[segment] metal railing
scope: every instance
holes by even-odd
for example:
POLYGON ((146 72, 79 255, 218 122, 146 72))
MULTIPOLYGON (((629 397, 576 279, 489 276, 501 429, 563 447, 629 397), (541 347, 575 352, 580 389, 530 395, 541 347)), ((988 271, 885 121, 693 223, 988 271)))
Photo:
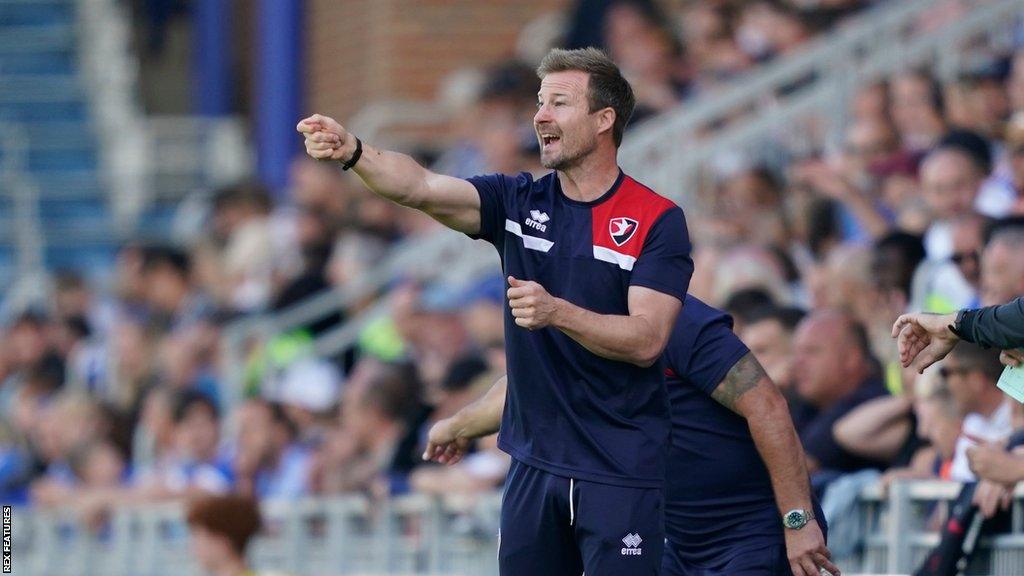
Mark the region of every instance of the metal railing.
MULTIPOLYGON (((262 504, 265 529, 250 549, 250 560, 258 569, 283 571, 296 576, 316 575, 435 574, 476 576, 496 573, 496 536, 500 514, 500 494, 490 493, 479 496, 452 496, 444 498, 414 495, 376 502, 359 495, 306 499, 295 502, 269 501, 262 504)), ((199 574, 188 550, 188 533, 181 507, 176 503, 118 508, 101 527, 88 527, 74 509, 46 510, 16 509, 13 524, 15 573, 69 576, 92 574, 136 576, 193 575, 199 574)), ((864 519, 859 537, 863 544, 857 555, 837 560, 844 574, 906 574, 913 570, 939 541, 939 534, 928 526, 936 518, 944 518, 962 485, 943 481, 903 481, 894 483, 885 494, 878 485, 862 490, 857 511, 864 519)), ((1018 490, 1013 504, 1011 532, 981 539, 978 554, 967 573, 971 575, 1024 575, 1024 490, 1018 490)))

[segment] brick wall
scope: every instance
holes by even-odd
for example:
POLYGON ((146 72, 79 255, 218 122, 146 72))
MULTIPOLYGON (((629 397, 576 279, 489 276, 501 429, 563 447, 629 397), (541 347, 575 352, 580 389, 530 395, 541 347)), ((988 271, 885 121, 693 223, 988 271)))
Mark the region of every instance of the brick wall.
POLYGON ((448 73, 461 67, 487 64, 511 55, 520 29, 538 16, 562 9, 570 0, 307 0, 306 102, 310 110, 330 114, 342 121, 355 113, 365 104, 379 98, 418 100, 432 100, 440 81, 448 73))

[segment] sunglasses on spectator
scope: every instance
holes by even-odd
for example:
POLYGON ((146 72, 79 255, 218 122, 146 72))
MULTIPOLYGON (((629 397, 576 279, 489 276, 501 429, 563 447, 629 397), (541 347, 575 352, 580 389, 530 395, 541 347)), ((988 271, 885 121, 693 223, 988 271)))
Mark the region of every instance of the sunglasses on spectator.
POLYGON ((1024 145, 1020 145, 1022 146, 1010 147, 1010 152, 1012 155, 1020 157, 1020 156, 1024 156, 1024 145))
POLYGON ((980 257, 978 251, 969 251, 963 252, 954 253, 950 258, 951 261, 957 265, 962 265, 969 260, 973 262, 977 262, 980 257))

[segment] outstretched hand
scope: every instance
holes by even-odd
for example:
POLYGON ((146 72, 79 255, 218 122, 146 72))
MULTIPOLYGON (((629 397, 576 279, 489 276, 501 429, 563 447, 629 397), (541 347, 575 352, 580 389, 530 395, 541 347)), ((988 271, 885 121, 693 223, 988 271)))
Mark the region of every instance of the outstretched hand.
POLYGON ((914 363, 919 373, 946 356, 960 340, 948 327, 955 321, 955 315, 942 315, 922 313, 901 315, 894 324, 891 337, 898 338, 898 349, 902 366, 907 367, 914 363))

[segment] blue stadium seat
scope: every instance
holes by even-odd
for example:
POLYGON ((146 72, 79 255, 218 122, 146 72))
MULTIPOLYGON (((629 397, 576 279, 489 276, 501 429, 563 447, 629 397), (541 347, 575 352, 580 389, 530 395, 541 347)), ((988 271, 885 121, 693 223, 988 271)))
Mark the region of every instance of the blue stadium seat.
POLYGON ((18 0, 0 0, 0 23, 7 25, 30 25, 64 23, 73 23, 75 14, 74 0, 36 0, 32 1, 18 0))
MULTIPOLYGON (((25 153, 21 168, 38 189, 40 222, 46 245, 45 262, 51 266, 70 266, 82 269, 110 267, 118 242, 111 218, 107 193, 100 179, 98 142, 89 118, 91 113, 78 72, 76 25, 76 0, 0 0, 0 122, 23 125, 25 153)), ((13 237, 3 232, 11 230, 11 198, 0 191, 0 289, 6 284, 4 271, 16 262, 13 237)))

